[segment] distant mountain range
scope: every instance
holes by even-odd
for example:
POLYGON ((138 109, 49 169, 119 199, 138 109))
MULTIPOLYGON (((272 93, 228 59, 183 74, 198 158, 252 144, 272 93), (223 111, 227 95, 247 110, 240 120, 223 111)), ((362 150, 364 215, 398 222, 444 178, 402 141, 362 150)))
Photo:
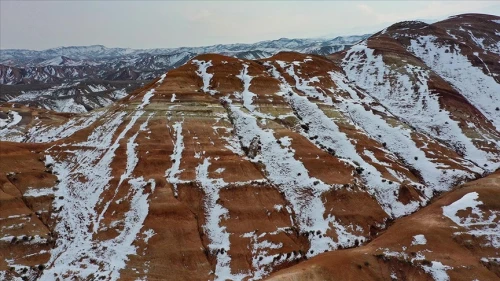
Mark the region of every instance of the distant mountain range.
POLYGON ((213 53, 245 59, 257 59, 269 57, 281 51, 294 51, 302 53, 326 55, 343 50, 357 42, 368 37, 370 35, 358 35, 354 36, 337 37, 332 39, 292 39, 282 38, 277 40, 265 41, 252 44, 237 44, 217 45, 201 47, 189 47, 154 49, 108 48, 102 45, 61 47, 40 51, 16 49, 0 50, 0 84, 12 85, 17 84, 50 83, 83 79, 122 80, 150 80, 170 69, 180 66, 195 56, 200 54, 213 53))

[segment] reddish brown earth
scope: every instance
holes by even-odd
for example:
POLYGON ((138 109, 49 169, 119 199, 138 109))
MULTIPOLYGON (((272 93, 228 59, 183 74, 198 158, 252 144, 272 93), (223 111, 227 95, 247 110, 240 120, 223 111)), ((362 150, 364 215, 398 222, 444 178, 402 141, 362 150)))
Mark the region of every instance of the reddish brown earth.
MULTIPOLYGON (((438 197, 428 206, 414 214, 398 220, 379 236, 367 245, 352 249, 343 250, 326 253, 294 266, 271 275, 267 280, 434 280, 422 267, 437 261, 452 268, 445 271, 449 276, 450 280, 496 280, 500 277, 498 251, 485 245, 485 237, 468 234, 466 228, 456 226, 454 222, 443 215, 443 207, 447 206, 458 200, 467 194, 477 192, 481 201, 480 209, 487 213, 498 213, 500 209, 499 203, 497 199, 499 195, 500 173, 497 172, 485 178, 459 186, 456 190, 438 197), (411 245, 414 235, 424 235, 427 242, 423 245, 411 245), (417 256, 424 255, 423 259, 417 256)), ((497 218, 491 227, 498 227, 499 222, 497 218)), ((462 218, 468 216, 467 212, 457 214, 462 218)))
MULTIPOLYGON (((396 280, 439 280, 430 268, 439 262, 450 280, 495 280, 498 276, 497 230, 500 217, 496 189, 500 175, 494 172, 500 165, 500 131, 484 116, 490 112, 471 101, 458 89, 409 51, 403 40, 381 32, 349 51, 329 58, 293 53, 280 53, 268 59, 252 61, 210 54, 199 56, 109 107, 83 115, 60 114, 9 104, 0 107, 2 121, 0 151, 0 277, 9 280, 237 280, 273 279, 286 280, 389 280, 392 274, 396 280), (458 226, 443 214, 443 208, 472 192, 477 192, 482 218, 492 235, 470 234, 470 226, 458 226), (414 235, 425 235, 426 244, 411 246, 414 235), (446 123, 432 114, 447 114, 446 123), (463 183, 492 174, 488 177, 454 188, 463 183), (374 63, 369 63, 371 49, 374 63)), ((461 218, 476 214, 458 211, 461 218)))

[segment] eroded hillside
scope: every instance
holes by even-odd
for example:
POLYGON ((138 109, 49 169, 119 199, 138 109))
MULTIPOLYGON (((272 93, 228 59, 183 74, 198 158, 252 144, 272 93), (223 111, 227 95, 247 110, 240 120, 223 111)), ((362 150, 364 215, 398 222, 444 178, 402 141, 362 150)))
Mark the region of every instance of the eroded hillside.
MULTIPOLYGON (((397 24, 339 54, 327 57, 284 52, 267 59, 251 61, 218 55, 202 55, 163 75, 145 87, 110 106, 84 115, 61 114, 9 104, 0 107, 1 168, 0 181, 0 276, 8 280, 205 280, 258 280, 283 269, 288 269, 270 277, 282 280, 324 279, 348 268, 345 279, 356 279, 362 271, 367 280, 387 277, 446 280, 435 276, 481 276, 485 281, 497 274, 498 222, 494 188, 453 191, 426 207, 435 196, 463 183, 488 175, 500 167, 500 135, 497 115, 489 109, 497 100, 500 87, 494 66, 488 71, 471 62, 470 68, 492 84, 471 81, 485 88, 483 92, 469 92, 457 82, 421 57, 414 47, 423 29, 413 32, 417 23, 401 23, 408 35, 402 36, 397 24), (470 275, 462 275, 460 258, 471 250, 475 254, 463 262, 470 275), (416 241, 415 251, 408 252, 412 238, 416 241), (459 210, 472 207, 471 217, 459 210), (383 265, 380 272, 371 270, 377 263, 383 265), (446 204, 450 206, 443 215, 439 210, 446 204), (404 269, 403 273, 390 270, 398 267, 404 269), (473 97, 489 92, 481 100, 473 97), (361 264, 366 255, 368 265, 361 264), (448 257, 438 254, 448 251, 448 257)), ((496 174, 474 184, 496 183, 496 174)), ((484 49, 493 64, 496 53, 484 49)), ((487 28, 500 28, 495 17, 487 28)), ((441 22, 425 28, 439 30, 441 22)), ((444 35, 434 31, 435 36, 448 42, 444 35)))
POLYGON ((268 280, 498 280, 500 276, 500 260, 498 256, 500 215, 499 196, 500 173, 498 172, 485 178, 466 184, 458 189, 439 198, 429 206, 414 214, 396 221, 388 230, 367 245, 357 248, 326 253, 272 275, 268 280))

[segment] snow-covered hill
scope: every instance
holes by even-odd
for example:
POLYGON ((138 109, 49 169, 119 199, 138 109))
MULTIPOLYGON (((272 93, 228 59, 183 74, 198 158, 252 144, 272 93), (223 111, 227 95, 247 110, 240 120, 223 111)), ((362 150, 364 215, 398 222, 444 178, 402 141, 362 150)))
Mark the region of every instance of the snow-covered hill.
MULTIPOLYGON (((430 25, 418 22, 400 22, 330 57, 284 51, 265 59, 250 60, 217 54, 199 55, 111 105, 83 114, 66 114, 9 103, 0 106, 0 178, 0 279, 16 280, 258 280, 269 277, 275 280, 331 280, 338 277, 348 280, 495 280, 500 276, 498 258, 500 243, 500 145, 499 116, 491 112, 489 103, 495 103, 499 54, 487 50, 486 39, 482 50, 473 40, 458 39, 460 27, 471 32, 476 39, 497 31, 499 18, 464 14, 448 27, 446 21, 430 25), (474 91, 460 83, 464 78, 482 91, 474 91)), ((103 92, 104 84, 88 83, 83 90, 103 92)))

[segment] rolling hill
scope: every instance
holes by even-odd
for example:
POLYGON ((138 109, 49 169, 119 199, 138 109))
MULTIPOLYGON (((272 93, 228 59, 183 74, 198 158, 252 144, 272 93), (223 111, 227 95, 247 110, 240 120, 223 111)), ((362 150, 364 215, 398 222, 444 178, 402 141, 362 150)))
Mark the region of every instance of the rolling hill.
POLYGON ((500 17, 465 13, 431 25, 420 22, 400 22, 340 52, 325 56, 287 51, 252 60, 218 54, 202 54, 165 73, 116 102, 83 114, 62 113, 5 102, 0 108, 0 185, 0 277, 10 280, 263 280, 499 280, 500 170, 500 69, 497 48, 500 17))

